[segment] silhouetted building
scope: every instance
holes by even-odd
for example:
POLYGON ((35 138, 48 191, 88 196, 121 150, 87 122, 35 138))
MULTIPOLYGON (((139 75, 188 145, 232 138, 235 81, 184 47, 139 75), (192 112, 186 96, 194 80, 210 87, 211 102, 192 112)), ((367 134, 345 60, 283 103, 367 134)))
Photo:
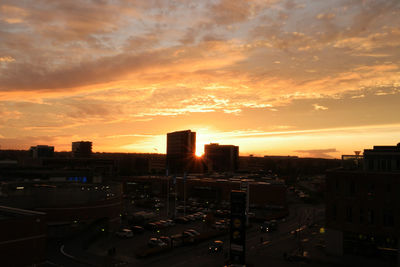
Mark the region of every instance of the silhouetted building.
POLYGON ((86 141, 79 141, 75 142, 72 142, 72 153, 73 157, 80 158, 86 158, 91 156, 92 152, 92 142, 86 141))
MULTIPOLYGON (((230 201, 230 194, 232 190, 240 190, 242 182, 248 182, 250 195, 249 199, 251 207, 258 207, 264 209, 272 207, 279 209, 287 209, 286 192, 286 187, 283 181, 273 180, 256 181, 252 179, 239 179, 231 178, 227 179, 199 178, 188 176, 185 183, 183 177, 176 177, 175 182, 177 196, 179 200, 183 200, 186 191, 186 198, 195 198, 203 202, 207 201, 211 203, 218 203, 230 201)), ((130 177, 123 177, 123 182, 127 191, 124 193, 147 194, 162 197, 167 197, 167 186, 173 187, 173 179, 169 177, 169 184, 165 176, 132 176, 130 177), (146 191, 140 192, 142 190, 146 191)))
POLYGON ((373 149, 364 149, 364 159, 365 163, 364 167, 366 171, 392 172, 400 172, 400 143, 398 143, 397 146, 374 146, 373 149))
POLYGON ((238 169, 239 155, 239 147, 232 145, 220 145, 216 143, 212 143, 205 146, 204 160, 205 160, 209 171, 220 172, 234 172, 238 169))
POLYGON ((33 159, 37 159, 45 157, 53 157, 54 155, 54 147, 52 146, 42 145, 38 145, 36 146, 32 146, 29 151, 31 156, 33 159))
MULTIPOLYGON (((48 225, 48 236, 62 236, 67 234, 74 229, 86 226, 101 219, 104 227, 108 227, 113 229, 119 226, 122 203, 122 183, 112 182, 97 184, 80 181, 68 182, 63 182, 43 180, 36 179, 35 181, 2 181, 2 185, 0 188, 1 204, 8 206, 21 209, 33 210, 46 213, 46 222, 48 225)), ((27 227, 22 227, 17 231, 24 232, 27 227)), ((0 244, 1 246, 2 233, 0 228, 0 244)), ((2 217, 0 207, 0 222, 2 217)), ((7 266, 15 266, 13 265, 4 265, 7 266)))
POLYGON ((38 266, 42 264, 46 261, 46 214, 42 212, 38 212, 8 207, 4 206, 0 206, 0 261, 1 266, 38 266))
POLYGON ((399 209, 400 199, 397 194, 400 187, 400 168, 396 161, 400 155, 399 146, 375 146, 373 150, 369 149, 364 150, 364 164, 354 164, 352 168, 341 168, 327 172, 326 185, 327 190, 326 195, 326 240, 327 250, 330 254, 339 255, 346 253, 351 253, 370 255, 376 254, 383 255, 391 254, 394 258, 399 251, 400 217, 399 209))
POLYGON ((174 174, 186 172, 190 172, 195 158, 196 146, 196 133, 189 130, 184 131, 180 131, 169 133, 167 135, 167 156, 166 161, 167 167, 170 173, 174 174))

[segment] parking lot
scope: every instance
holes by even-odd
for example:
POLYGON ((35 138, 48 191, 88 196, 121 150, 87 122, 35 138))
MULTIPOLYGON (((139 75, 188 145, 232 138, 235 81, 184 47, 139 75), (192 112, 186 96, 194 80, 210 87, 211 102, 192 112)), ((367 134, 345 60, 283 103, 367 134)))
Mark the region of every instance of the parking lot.
MULTIPOLYGON (((138 258, 149 256, 153 254, 159 254, 164 251, 176 250, 183 247, 196 246, 202 242, 207 244, 213 240, 226 235, 229 223, 229 211, 220 207, 206 203, 199 203, 192 201, 188 202, 185 209, 182 203, 177 203, 176 209, 171 209, 168 218, 166 205, 156 198, 146 202, 147 206, 142 205, 136 206, 137 200, 125 199, 126 210, 122 217, 122 225, 120 230, 114 233, 109 233, 108 236, 102 238, 91 246, 90 251, 99 255, 111 254, 127 260, 128 262, 138 258)), ((170 207, 174 207, 174 203, 170 203, 170 207)))

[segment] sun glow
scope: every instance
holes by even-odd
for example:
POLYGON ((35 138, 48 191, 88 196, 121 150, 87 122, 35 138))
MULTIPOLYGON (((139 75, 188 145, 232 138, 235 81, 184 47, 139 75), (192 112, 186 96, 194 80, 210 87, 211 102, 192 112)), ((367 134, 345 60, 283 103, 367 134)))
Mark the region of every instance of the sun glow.
POLYGON ((196 132, 196 156, 199 157, 203 156, 204 152, 204 147, 205 145, 213 142, 214 143, 216 142, 215 137, 216 139, 217 134, 209 130, 211 129, 205 128, 198 128, 196 129, 192 130, 196 132))

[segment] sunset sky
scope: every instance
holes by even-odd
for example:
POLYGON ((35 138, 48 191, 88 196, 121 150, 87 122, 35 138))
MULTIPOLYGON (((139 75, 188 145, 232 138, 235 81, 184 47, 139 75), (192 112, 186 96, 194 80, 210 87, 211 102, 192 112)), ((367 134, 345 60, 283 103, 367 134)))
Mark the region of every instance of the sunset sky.
POLYGON ((31 146, 41 144, 54 145, 57 152, 71 150, 71 141, 92 140, 94 152, 140 152, 165 153, 166 132, 189 129, 197 132, 197 149, 202 151, 205 143, 213 142, 238 145, 241 155, 296 155, 304 157, 337 157, 377 145, 396 145, 400 139, 400 0, 281 0, 247 1, 230 0, 214 1, 72 0, 1 0, 0 6, 0 149, 27 149, 31 146))

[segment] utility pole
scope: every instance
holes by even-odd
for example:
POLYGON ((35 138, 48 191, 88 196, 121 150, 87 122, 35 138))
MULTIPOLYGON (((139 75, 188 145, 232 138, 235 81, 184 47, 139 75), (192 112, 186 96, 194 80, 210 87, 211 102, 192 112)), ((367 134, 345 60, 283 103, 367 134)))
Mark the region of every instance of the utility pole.
POLYGON ((176 211, 177 195, 176 177, 174 174, 173 178, 173 182, 175 191, 174 202, 174 218, 176 218, 176 211))
POLYGON ((170 192, 169 187, 169 178, 168 173, 166 179, 167 177, 167 201, 166 205, 167 211, 167 218, 169 218, 169 190, 170 192))
POLYGON ((184 197, 184 216, 186 216, 186 177, 187 175, 185 171, 184 173, 183 181, 184 197))

